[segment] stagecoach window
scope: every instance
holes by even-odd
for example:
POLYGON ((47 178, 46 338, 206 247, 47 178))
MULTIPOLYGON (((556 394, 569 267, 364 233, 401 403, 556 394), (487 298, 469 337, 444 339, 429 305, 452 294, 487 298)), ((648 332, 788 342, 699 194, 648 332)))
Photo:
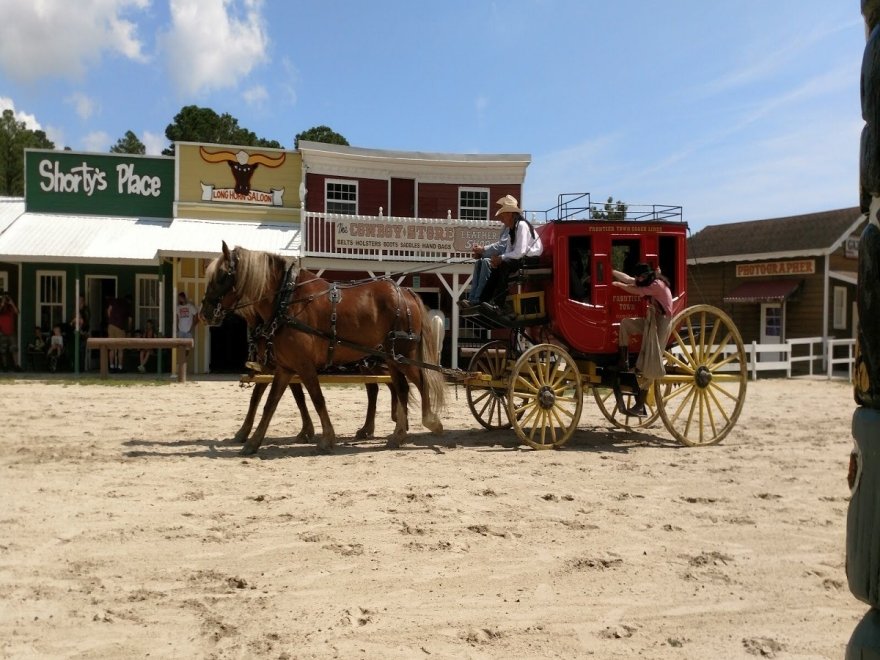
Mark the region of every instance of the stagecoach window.
POLYGON ((458 218, 466 220, 485 220, 489 219, 489 190, 481 188, 459 188, 459 207, 458 218))
POLYGON ((326 184, 325 207, 327 213, 332 213, 353 215, 357 215, 357 182, 328 180, 326 184))

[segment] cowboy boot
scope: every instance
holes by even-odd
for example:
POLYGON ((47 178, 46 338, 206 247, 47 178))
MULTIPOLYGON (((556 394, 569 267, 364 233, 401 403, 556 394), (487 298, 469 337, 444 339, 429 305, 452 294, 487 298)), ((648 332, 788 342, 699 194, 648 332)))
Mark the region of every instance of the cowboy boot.
POLYGON ((636 397, 636 399, 632 407, 627 412, 628 415, 638 417, 647 417, 648 415, 645 405, 648 392, 648 389, 640 389, 636 397))
POLYGON ((626 404, 622 394, 618 386, 613 388, 613 391, 616 403, 617 409, 621 414, 626 415, 630 414, 626 406, 626 404))

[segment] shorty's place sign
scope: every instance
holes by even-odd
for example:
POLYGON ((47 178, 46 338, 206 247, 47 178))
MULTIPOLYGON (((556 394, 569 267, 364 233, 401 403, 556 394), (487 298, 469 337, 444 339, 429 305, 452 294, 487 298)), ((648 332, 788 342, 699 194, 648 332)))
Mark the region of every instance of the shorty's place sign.
POLYGON ((367 221, 342 221, 336 220, 335 245, 337 249, 360 249, 384 251, 429 251, 447 254, 455 252, 470 252, 473 246, 491 243, 498 240, 501 231, 497 222, 494 226, 466 226, 437 223, 433 224, 396 223, 392 221, 381 224, 367 221))
POLYGON ((174 160, 170 158, 115 154, 103 154, 30 150, 25 151, 25 201, 27 210, 33 212, 51 212, 167 218, 172 217, 174 173, 174 160))
POLYGON ((783 275, 808 275, 815 274, 815 260, 809 259, 804 260, 782 261, 736 264, 736 277, 740 278, 753 277, 780 276, 783 275))

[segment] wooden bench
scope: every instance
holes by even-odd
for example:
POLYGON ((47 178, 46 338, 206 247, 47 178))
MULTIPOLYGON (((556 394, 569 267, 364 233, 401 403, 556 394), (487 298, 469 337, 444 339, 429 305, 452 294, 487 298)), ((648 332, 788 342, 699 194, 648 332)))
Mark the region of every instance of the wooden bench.
MULTIPOLYGON (((100 349, 100 378, 109 378, 109 350, 121 350, 174 349, 192 349, 194 344, 193 338, 100 338, 88 337, 86 345, 87 349, 100 349)), ((177 368, 178 382, 182 383, 186 382, 186 358, 184 350, 179 350, 177 368)))

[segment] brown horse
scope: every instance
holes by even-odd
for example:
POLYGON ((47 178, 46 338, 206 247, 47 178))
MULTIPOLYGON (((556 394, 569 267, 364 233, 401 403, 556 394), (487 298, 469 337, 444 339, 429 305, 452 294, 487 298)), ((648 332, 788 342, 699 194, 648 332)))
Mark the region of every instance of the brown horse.
POLYGON ((368 356, 380 357, 388 368, 397 405, 396 427, 386 445, 398 448, 407 436, 408 379, 420 392, 422 404, 422 424, 435 433, 442 433, 442 424, 432 406, 442 408, 445 389, 441 373, 426 366, 437 362, 435 329, 420 298, 410 289, 402 288, 386 278, 348 285, 331 283, 275 254, 238 248, 230 251, 224 241, 221 255, 208 266, 206 276, 208 283, 199 314, 208 325, 217 325, 230 310, 239 313, 247 321, 255 318, 270 319, 275 375, 260 423, 242 449, 242 454, 253 454, 258 450, 281 396, 295 373, 299 376, 321 420, 322 436, 317 446, 325 452, 335 446, 335 434, 318 380, 318 372, 331 366, 356 362, 368 356))

